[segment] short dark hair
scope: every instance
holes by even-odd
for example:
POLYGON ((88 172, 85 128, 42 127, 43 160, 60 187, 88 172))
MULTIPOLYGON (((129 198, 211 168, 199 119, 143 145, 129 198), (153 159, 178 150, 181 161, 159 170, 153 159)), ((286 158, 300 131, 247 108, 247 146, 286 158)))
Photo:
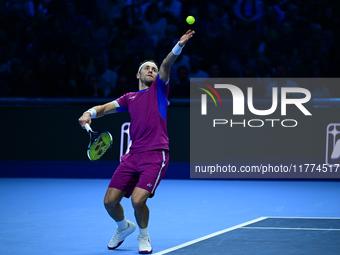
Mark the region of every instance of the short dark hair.
POLYGON ((139 64, 138 71, 139 69, 144 63, 149 62, 153 62, 157 67, 158 70, 159 68, 159 67, 156 61, 152 60, 145 60, 143 61, 139 64))

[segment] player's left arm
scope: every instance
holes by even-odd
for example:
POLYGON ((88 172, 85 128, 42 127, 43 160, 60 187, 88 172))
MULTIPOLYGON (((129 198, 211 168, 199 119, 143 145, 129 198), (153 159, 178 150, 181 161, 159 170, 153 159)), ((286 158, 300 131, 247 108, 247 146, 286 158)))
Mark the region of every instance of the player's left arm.
POLYGON ((170 69, 172 65, 175 61, 181 52, 182 49, 185 45, 193 36, 195 32, 196 31, 188 30, 180 39, 173 49, 167 56, 163 61, 160 67, 159 71, 159 75, 160 79, 164 82, 167 82, 169 79, 170 69))

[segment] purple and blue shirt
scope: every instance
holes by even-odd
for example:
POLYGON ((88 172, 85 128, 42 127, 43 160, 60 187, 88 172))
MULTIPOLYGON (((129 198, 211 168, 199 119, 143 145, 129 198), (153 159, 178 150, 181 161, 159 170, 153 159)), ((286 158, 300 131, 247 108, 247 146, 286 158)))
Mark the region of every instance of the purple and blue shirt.
POLYGON ((130 153, 136 153, 154 150, 169 150, 169 140, 167 130, 167 113, 169 89, 169 82, 164 82, 160 79, 158 74, 155 80, 149 88, 135 92, 126 93, 118 99, 113 101, 118 112, 129 112, 131 119, 129 132, 132 142, 130 149, 130 153))

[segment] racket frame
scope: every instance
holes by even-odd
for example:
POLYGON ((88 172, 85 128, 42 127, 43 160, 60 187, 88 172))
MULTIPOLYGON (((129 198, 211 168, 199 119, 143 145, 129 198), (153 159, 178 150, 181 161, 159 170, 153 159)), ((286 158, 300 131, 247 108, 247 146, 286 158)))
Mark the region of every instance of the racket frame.
POLYGON ((89 145, 88 146, 87 151, 87 155, 90 160, 90 161, 95 162, 101 159, 106 152, 110 149, 113 143, 113 138, 111 134, 109 132, 105 131, 99 133, 92 130, 92 129, 88 123, 86 123, 85 126, 86 131, 89 133, 90 137, 89 145), (93 160, 90 156, 90 149, 92 145, 96 140, 96 139, 102 135, 103 134, 108 134, 110 138, 110 144, 109 146, 103 154, 97 159, 93 160))

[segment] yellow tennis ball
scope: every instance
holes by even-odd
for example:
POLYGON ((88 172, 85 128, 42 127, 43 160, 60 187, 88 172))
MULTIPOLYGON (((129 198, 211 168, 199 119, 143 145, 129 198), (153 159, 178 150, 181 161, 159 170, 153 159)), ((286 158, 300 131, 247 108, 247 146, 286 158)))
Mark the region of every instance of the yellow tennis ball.
POLYGON ((195 22, 195 18, 193 16, 189 16, 186 18, 186 22, 191 25, 195 22))

